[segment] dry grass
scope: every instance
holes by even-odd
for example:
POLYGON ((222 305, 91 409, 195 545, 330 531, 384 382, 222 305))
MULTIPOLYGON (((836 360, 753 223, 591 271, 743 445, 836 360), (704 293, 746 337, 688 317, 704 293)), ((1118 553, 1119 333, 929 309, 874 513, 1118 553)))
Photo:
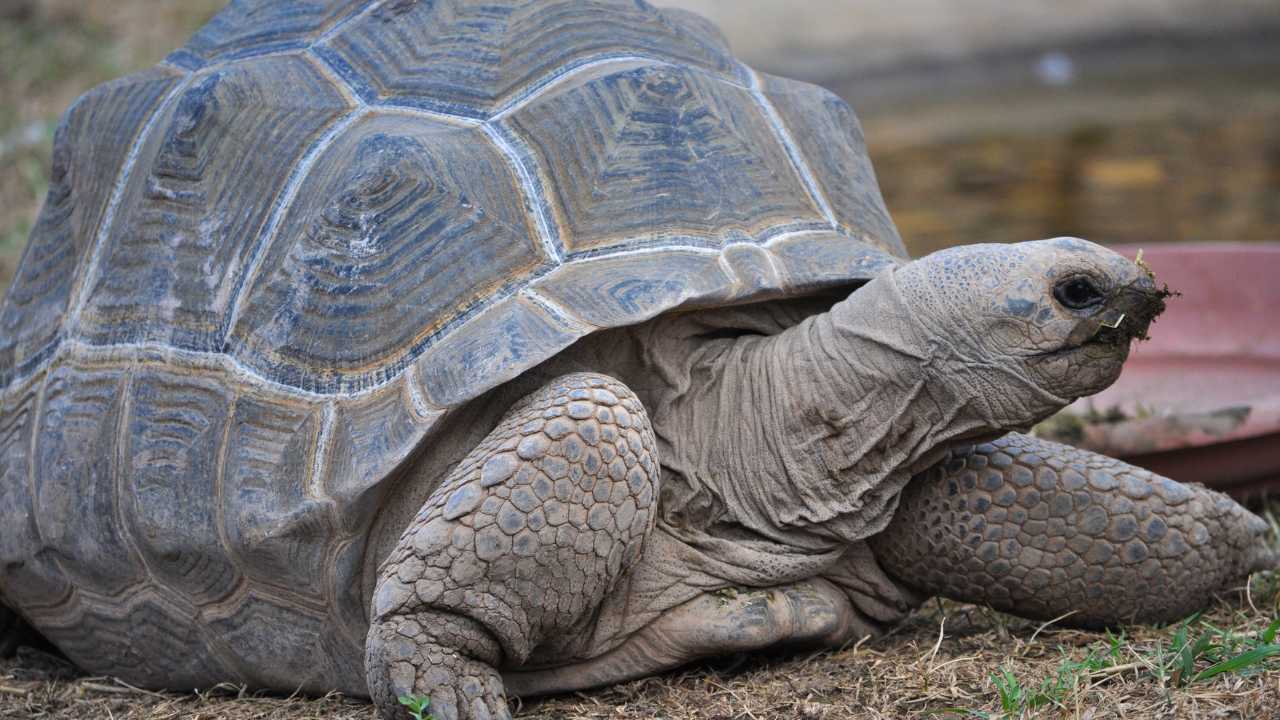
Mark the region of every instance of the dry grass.
MULTIPOLYGON (((890 636, 835 652, 787 658, 741 657, 598 691, 525 703, 516 715, 530 719, 665 718, 671 720, 890 718, 1040 718, 1103 719, 1206 718, 1257 720, 1280 717, 1280 663, 1272 662, 1194 682, 1177 673, 1178 655, 1206 629, 1218 645, 1239 643, 1238 651, 1255 643, 1278 614, 1275 578, 1254 577, 1252 608, 1246 600, 1228 600, 1191 624, 1187 643, 1179 643, 1178 628, 1132 628, 1123 637, 1042 626, 972 606, 948 603, 925 608, 890 636), (1007 671, 1028 694, 1005 713, 996 683, 1007 671)), ((259 697, 228 688, 187 695, 139 691, 108 678, 66 677, 73 669, 28 649, 20 659, 0 666, 0 718, 196 718, 230 720, 374 719, 370 705, 334 696, 317 699, 259 697)), ((1198 673, 1211 665, 1212 658, 1200 657, 1193 666, 1198 673)))

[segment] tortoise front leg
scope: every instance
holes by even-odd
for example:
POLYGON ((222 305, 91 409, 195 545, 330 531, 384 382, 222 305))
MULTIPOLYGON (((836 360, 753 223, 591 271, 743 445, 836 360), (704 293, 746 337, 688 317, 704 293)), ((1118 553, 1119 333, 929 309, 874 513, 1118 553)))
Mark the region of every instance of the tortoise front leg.
POLYGON ((438 720, 510 717, 498 669, 518 669, 534 649, 572 641, 619 577, 635 560, 652 525, 659 469, 652 430, 640 401, 623 384, 602 375, 578 374, 559 378, 515 406, 484 441, 462 461, 420 511, 380 569, 366 649, 366 669, 370 694, 385 718, 402 713, 397 699, 408 694, 429 697, 431 714, 438 720))
POLYGON ((1253 571, 1275 567, 1276 555, 1262 542, 1268 525, 1224 494, 1196 485, 1184 485, 1106 456, 1012 433, 994 442, 957 454, 914 479, 904 491, 895 517, 886 531, 872 539, 872 547, 885 570, 903 582, 925 592, 978 603, 1030 618, 1050 619, 1072 612, 1064 623, 1088 627, 1110 626, 1130 622, 1156 623, 1174 621, 1210 604, 1215 592, 1244 579, 1253 571))

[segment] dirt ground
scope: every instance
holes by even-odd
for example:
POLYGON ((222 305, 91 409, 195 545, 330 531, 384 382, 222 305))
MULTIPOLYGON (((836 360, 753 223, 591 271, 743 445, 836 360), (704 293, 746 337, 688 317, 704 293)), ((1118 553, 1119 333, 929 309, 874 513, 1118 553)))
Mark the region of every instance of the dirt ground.
MULTIPOLYGON (((1016 619, 978 607, 951 603, 930 604, 891 635, 838 651, 782 658, 738 657, 598 691, 523 703, 515 714, 527 720, 592 720, 646 718, 673 720, 739 720, 952 718, 1170 719, 1268 720, 1280 717, 1280 664, 1273 659, 1207 677, 1220 661, 1279 646, 1262 642, 1277 613, 1276 578, 1254 577, 1249 598, 1234 596, 1190 623, 1161 629, 1133 628, 1120 635, 1060 629, 1016 619)), ((0 662, 0 718, 83 719, 198 718, 204 720, 374 720, 369 704, 333 696, 317 699, 252 696, 232 687, 195 694, 155 693, 134 689, 109 678, 81 677, 60 661, 27 648, 16 660, 0 662)))
MULTIPOLYGON (((1274 642, 1280 610, 1280 577, 1254 577, 1247 593, 1233 594, 1207 614, 1184 625, 1160 629, 1136 628, 1117 636, 1040 626, 972 606, 949 603, 927 606, 893 634, 834 652, 779 658, 737 657, 600 691, 525 703, 517 711, 521 718, 665 718, 679 720, 812 718, 1039 717, 1101 720, 1105 718, 1280 718, 1280 646, 1274 642)), ((222 0, 0 0, 0 183, 0 289, 12 275, 47 185, 49 145, 58 114, 80 93, 99 82, 155 62, 208 18, 222 0)), ((156 693, 134 689, 110 678, 84 677, 55 657, 27 647, 13 660, 0 660, 0 718, 200 718, 206 720, 374 718, 369 704, 333 696, 319 699, 260 697, 229 687, 196 694, 156 693)), ((934 230, 945 223, 927 212, 945 187, 904 179, 887 185, 890 205, 907 235, 927 235, 929 244, 990 239, 934 230)), ((1014 182, 993 185, 983 164, 975 197, 1000 200, 1022 187, 1014 182)), ((1258 132, 1264 147, 1276 148, 1275 125, 1248 122, 1239 132, 1258 132)), ((876 160, 882 175, 907 162, 909 150, 894 150, 897 155, 876 160)), ((1240 203, 1277 218, 1273 199, 1240 203)), ((963 164, 949 184, 970 193, 963 164)), ((973 221, 973 234, 986 233, 990 223, 973 221)), ((1270 172, 1280 153, 1262 153, 1270 172)), ((956 151, 963 159, 977 152, 967 143, 956 151)), ((981 159, 989 165, 992 152, 982 150, 981 159)), ((1018 164, 996 152, 998 162, 1018 164)))

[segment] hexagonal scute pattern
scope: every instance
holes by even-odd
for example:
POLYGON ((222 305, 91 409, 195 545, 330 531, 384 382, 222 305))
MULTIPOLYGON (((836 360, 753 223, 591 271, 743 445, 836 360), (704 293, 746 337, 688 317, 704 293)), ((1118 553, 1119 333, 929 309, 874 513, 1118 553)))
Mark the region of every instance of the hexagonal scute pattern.
MULTIPOLYGON (((716 29, 690 13, 657 10, 641 0, 350 0, 291 2, 235 0, 165 64, 93 90, 69 109, 56 135, 49 195, 0 316, 0 518, 0 565, 8 604, 87 654, 99 650, 103 672, 147 674, 147 683, 241 681, 292 691, 301 672, 314 689, 364 690, 359 648, 365 606, 358 583, 365 541, 384 488, 448 411, 527 371, 596 329, 637 323, 672 309, 746 302, 857 284, 897 262, 902 249, 851 220, 837 227, 820 193, 845 181, 868 182, 860 142, 829 144, 844 165, 829 172, 804 156, 829 146, 791 135, 846 132, 843 121, 801 123, 821 99, 793 92, 796 108, 779 114, 766 99, 772 89, 734 59, 716 29), (203 637, 133 634, 122 619, 134 612, 200 619, 203 637), (137 650, 187 656, 169 675, 137 650), (303 628, 269 637, 257 617, 303 628), (317 652, 331 664, 308 667, 317 652)), ((509 609, 537 624, 588 607, 632 554, 653 515, 654 441, 633 397, 604 378, 520 409, 520 427, 476 452, 518 458, 524 470, 481 488, 483 499, 463 515, 481 465, 463 467, 448 497, 449 548, 430 560, 450 577, 475 571, 458 557, 488 557, 512 582, 509 609)))
POLYGON ((224 320, 261 236, 266 233, 277 199, 285 195, 290 175, 324 133, 348 108, 344 99, 313 65, 299 57, 272 57, 220 67, 195 76, 162 110, 125 185, 119 208, 107 234, 97 249, 98 263, 88 274, 89 294, 80 317, 80 333, 92 343, 159 342, 190 350, 220 351, 224 320))
POLYGON ((510 125, 531 147, 552 183, 548 194, 558 201, 566 248, 573 254, 620 246, 639 247, 653 243, 720 246, 730 240, 753 240, 765 236, 770 228, 808 223, 810 227, 830 229, 830 224, 806 192, 771 124, 748 90, 699 70, 660 65, 624 69, 606 68, 576 76, 573 82, 550 89, 511 115, 510 125))
POLYGON ((39 552, 24 561, 57 575, 65 574, 75 587, 115 596, 146 578, 147 571, 130 544, 128 529, 121 524, 116 510, 119 467, 122 461, 116 448, 126 403, 127 372, 114 368, 97 370, 63 366, 53 372, 45 387, 31 474, 34 497, 31 510, 40 521, 39 552))
POLYGON ((175 601, 153 587, 129 592, 121 596, 104 597, 89 593, 77 593, 60 609, 61 617, 57 622, 41 623, 40 631, 79 667, 91 673, 108 674, 132 683, 151 684, 156 677, 164 677, 171 688, 207 687, 209 677, 240 678, 233 668, 208 651, 210 633, 200 625, 190 621, 194 608, 180 601, 175 601))
POLYGON ((707 69, 727 78, 739 72, 722 39, 700 24, 664 13, 644 3, 618 0, 503 0, 481 3, 441 0, 408 3, 402 0, 385 3, 316 46, 316 50, 368 101, 408 105, 481 120, 578 66, 603 59, 642 57, 707 69))
POLYGON ((287 384, 323 392, 377 384, 394 375, 436 335, 508 285, 520 285, 549 262, 523 210, 516 178, 481 130, 402 115, 375 115, 360 121, 336 138, 303 182, 298 197, 282 224, 282 236, 272 243, 243 301, 243 309, 229 339, 232 352, 251 366, 287 384))
POLYGON ((166 60, 172 64, 187 69, 195 69, 210 63, 225 61, 305 47, 373 4, 377 0, 308 0, 301 2, 274 0, 234 0, 204 26, 180 49, 171 54, 166 60))
POLYGON ((235 395, 216 380, 165 373, 138 373, 129 387, 129 415, 125 431, 128 441, 118 480, 124 491, 119 501, 120 518, 155 583, 200 602, 215 601, 231 593, 242 576, 220 540, 218 487, 211 483, 174 482, 181 477, 215 477, 235 395))

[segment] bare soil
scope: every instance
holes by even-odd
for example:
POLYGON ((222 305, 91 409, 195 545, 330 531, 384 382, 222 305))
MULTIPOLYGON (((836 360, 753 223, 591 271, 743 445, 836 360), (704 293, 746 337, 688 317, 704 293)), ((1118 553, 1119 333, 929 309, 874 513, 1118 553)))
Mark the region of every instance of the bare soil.
MULTIPOLYGON (((756 656, 736 657, 598 691, 526 702, 517 706, 517 717, 531 720, 645 718, 676 720, 727 720, 953 718, 1189 719, 1260 720, 1280 718, 1280 664, 1273 663, 1184 685, 1163 666, 1181 650, 1175 644, 1177 628, 1130 628, 1121 636, 1046 627, 973 606, 945 603, 926 607, 893 634, 834 652, 776 658, 756 656), (1021 687, 1033 692, 1049 686, 1045 700, 1016 702, 1006 714, 995 681, 1007 670, 1021 687)), ((25 648, 16 660, 0 661, 0 718, 117 719, 201 718, 207 720, 373 720, 375 713, 366 702, 334 696, 313 699, 260 696, 230 686, 192 694, 158 693, 135 689, 110 678, 81 676, 59 659, 25 648)), ((1278 614, 1274 589, 1265 606, 1258 599, 1229 598, 1199 620, 1238 639, 1255 638, 1278 614)), ((1271 580, 1254 577, 1254 591, 1271 580)), ((1198 672, 1210 665, 1203 658, 1194 665, 1198 672)))

